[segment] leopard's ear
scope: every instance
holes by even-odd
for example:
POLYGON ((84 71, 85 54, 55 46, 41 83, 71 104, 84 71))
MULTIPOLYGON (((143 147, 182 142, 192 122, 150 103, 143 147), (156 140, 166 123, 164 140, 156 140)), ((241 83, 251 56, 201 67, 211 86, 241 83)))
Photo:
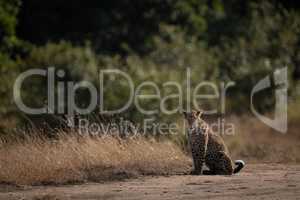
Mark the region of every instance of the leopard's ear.
POLYGON ((196 110, 196 114, 199 119, 202 115, 203 113, 203 111, 199 110, 197 112, 196 110))

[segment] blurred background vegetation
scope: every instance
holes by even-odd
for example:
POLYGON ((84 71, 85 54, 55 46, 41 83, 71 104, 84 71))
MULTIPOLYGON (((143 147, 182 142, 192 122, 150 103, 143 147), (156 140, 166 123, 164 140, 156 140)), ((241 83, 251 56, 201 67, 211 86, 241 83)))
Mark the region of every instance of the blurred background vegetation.
MULTIPOLYGON (((229 0, 117 0, 103 1, 92 0, 82 1, 76 0, 68 1, 54 0, 48 1, 26 0, 0 0, 0 119, 0 127, 14 127, 20 118, 20 113, 14 104, 12 96, 12 89, 14 81, 20 73, 32 68, 46 68, 50 66, 54 66, 67 72, 66 80, 87 80, 93 82, 98 88, 99 78, 97 72, 102 69, 117 68, 130 74, 136 84, 146 80, 154 81, 161 86, 165 82, 171 80, 183 83, 186 77, 185 72, 188 66, 192 71, 192 86, 207 79, 216 83, 234 81, 237 85, 231 89, 227 98, 226 113, 239 113, 249 112, 251 90, 257 81, 272 73, 277 68, 288 67, 290 85, 289 90, 290 101, 296 104, 299 93, 300 65, 300 4, 295 0, 273 0, 265 1, 251 0, 247 1, 229 0)), ((45 104, 46 98, 46 80, 37 78, 26 81, 22 93, 24 101, 31 105, 38 106, 45 104)), ((127 90, 123 88, 122 80, 113 82, 108 80, 103 83, 113 89, 106 93, 105 100, 107 108, 113 108, 127 101, 127 90)), ((274 103, 274 98, 269 95, 262 95, 258 100, 261 111, 268 112, 274 103)), ((134 121, 139 121, 143 117, 132 105, 124 115, 134 121)), ((76 99, 79 105, 84 105, 88 100, 84 93, 76 99)), ((158 102, 148 101, 143 104, 147 109, 157 106, 158 102)), ((156 119, 172 120, 174 116, 161 116, 157 114, 156 119)), ((203 103, 205 107, 218 106, 218 102, 203 103)), ((171 99, 167 104, 172 108, 179 103, 171 99)), ((173 91, 164 91, 164 96, 173 91)))

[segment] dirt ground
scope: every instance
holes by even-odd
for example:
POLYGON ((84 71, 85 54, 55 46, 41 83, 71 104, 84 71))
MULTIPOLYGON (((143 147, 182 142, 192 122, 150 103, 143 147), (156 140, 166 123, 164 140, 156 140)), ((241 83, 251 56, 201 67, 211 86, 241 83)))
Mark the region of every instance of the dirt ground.
POLYGON ((153 199, 199 199, 268 199, 300 199, 300 165, 263 164, 247 164, 240 174, 231 176, 195 176, 187 175, 165 176, 148 176, 125 180, 101 183, 88 183, 77 185, 51 186, 33 186, 19 187, 3 185, 0 186, 0 200, 32 200, 56 200, 73 199, 77 200, 86 199, 138 199, 136 200, 144 199, 148 200, 153 199))

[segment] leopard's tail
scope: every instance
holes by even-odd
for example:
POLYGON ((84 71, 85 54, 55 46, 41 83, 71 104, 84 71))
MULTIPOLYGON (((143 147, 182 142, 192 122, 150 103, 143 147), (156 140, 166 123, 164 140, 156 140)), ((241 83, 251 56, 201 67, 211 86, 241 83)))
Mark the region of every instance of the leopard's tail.
POLYGON ((235 163, 236 166, 233 172, 233 173, 237 173, 245 166, 245 162, 242 160, 236 160, 235 163))

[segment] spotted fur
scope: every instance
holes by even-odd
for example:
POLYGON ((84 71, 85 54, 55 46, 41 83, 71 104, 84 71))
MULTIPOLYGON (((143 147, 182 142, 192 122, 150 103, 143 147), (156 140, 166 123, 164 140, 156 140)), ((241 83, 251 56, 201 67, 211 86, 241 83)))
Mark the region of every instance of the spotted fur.
POLYGON ((227 148, 222 138, 218 135, 212 132, 212 131, 206 122, 200 118, 202 113, 201 111, 193 111, 189 113, 184 112, 185 117, 188 123, 188 139, 192 154, 194 166, 193 174, 210 174, 227 175, 231 175, 240 171, 245 165, 243 161, 239 160, 235 161, 236 168, 233 167, 233 163, 231 159, 227 148), (203 171, 203 166, 205 163, 209 170, 203 171))

